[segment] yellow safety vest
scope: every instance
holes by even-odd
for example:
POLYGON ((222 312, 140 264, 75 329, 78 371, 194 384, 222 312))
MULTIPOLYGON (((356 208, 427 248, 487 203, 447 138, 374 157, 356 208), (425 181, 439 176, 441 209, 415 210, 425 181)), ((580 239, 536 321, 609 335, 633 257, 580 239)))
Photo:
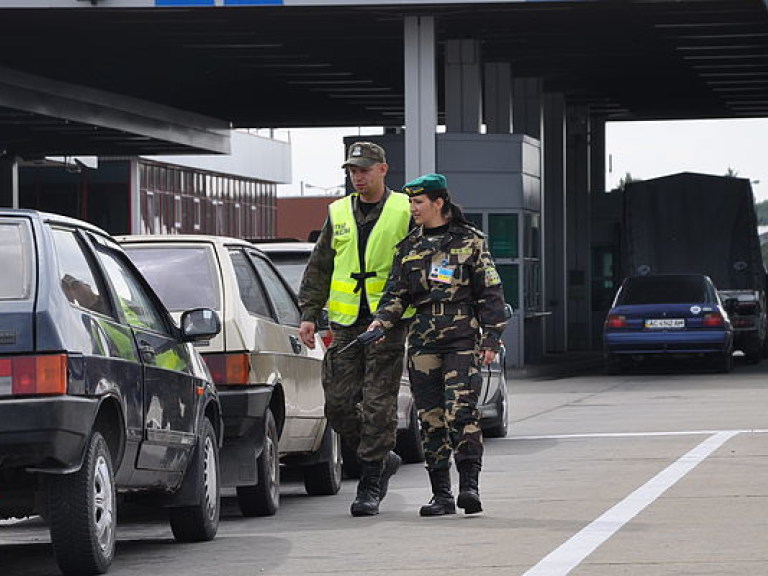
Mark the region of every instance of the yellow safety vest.
MULTIPOLYGON (((357 226, 352 207, 352 195, 333 202, 329 207, 329 215, 333 233, 332 246, 336 254, 331 282, 328 304, 329 320, 342 326, 349 326, 357 320, 360 306, 360 290, 355 291, 360 282, 352 276, 361 274, 358 247, 357 226)), ((365 252, 365 272, 372 275, 363 279, 369 308, 372 312, 376 311, 391 269, 396 250, 395 245, 407 234, 411 216, 408 197, 404 194, 392 192, 386 201, 381 214, 374 226, 368 239, 365 252)), ((409 309, 403 317, 413 316, 414 311, 409 309)))

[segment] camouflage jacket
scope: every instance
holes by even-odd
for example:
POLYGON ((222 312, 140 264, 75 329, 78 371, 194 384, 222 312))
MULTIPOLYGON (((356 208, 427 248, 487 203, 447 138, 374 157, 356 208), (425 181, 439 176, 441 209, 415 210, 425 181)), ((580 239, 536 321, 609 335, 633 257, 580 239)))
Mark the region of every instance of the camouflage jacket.
POLYGON ((392 271, 376 315, 387 330, 398 320, 408 305, 416 306, 416 315, 410 325, 408 344, 410 348, 433 350, 450 350, 479 348, 498 350, 501 335, 507 322, 502 285, 483 234, 471 226, 451 222, 445 235, 425 236, 421 227, 414 229, 399 245, 392 271))
MULTIPOLYGON (((298 296, 298 301, 301 312, 301 320, 317 323, 328 300, 335 259, 335 251, 332 246, 333 234, 330 218, 327 217, 324 223, 303 275, 298 296)), ((359 208, 359 196, 353 199, 353 211, 358 227, 377 220, 380 216, 384 205, 392 190, 387 189, 381 201, 365 216, 359 208)), ((393 239, 394 243, 400 239, 393 239)))

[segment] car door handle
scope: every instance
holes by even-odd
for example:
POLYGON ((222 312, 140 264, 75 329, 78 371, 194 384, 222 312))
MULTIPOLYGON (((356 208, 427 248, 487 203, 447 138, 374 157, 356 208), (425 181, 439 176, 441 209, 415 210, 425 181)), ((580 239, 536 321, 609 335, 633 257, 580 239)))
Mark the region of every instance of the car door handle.
POLYGON ((156 352, 154 348, 147 342, 142 340, 139 344, 139 350, 143 361, 147 363, 153 363, 156 356, 156 352))
POLYGON ((294 336, 295 335, 290 335, 289 338, 294 353, 298 354, 300 353, 302 349, 302 345, 298 337, 294 336))

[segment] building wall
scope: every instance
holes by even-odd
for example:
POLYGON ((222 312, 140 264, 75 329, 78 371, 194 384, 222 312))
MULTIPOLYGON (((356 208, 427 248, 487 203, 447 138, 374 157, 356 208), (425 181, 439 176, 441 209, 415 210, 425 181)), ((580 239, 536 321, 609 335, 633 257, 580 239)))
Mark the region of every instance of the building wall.
POLYGON ((140 158, 138 174, 139 214, 134 216, 138 223, 138 233, 145 234, 210 234, 244 238, 270 238, 275 236, 276 200, 276 184, 269 182, 213 172, 207 172, 140 158))
POLYGON ((338 199, 340 196, 320 196, 316 197, 291 197, 277 198, 276 231, 275 237, 286 238, 293 238, 304 241, 309 240, 313 242, 314 238, 310 238, 311 232, 320 230, 326 218, 329 204, 338 199))

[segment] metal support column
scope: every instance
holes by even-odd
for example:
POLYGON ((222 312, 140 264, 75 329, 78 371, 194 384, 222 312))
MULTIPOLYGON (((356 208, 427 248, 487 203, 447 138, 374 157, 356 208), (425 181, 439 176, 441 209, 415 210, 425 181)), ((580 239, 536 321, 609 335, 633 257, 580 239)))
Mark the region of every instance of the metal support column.
POLYGON ((464 133, 479 134, 481 130, 481 105, 482 101, 481 64, 481 49, 479 40, 449 40, 445 46, 445 124, 447 133, 464 133))
POLYGON ((405 111, 406 128, 405 133, 405 182, 420 175, 435 171, 436 163, 437 94, 436 85, 436 57, 434 17, 428 16, 405 17, 404 27, 405 111))
POLYGON ((512 134, 512 85, 511 68, 510 63, 498 62, 484 64, 484 88, 483 95, 485 123, 488 134, 512 134))
POLYGON ((587 106, 567 106, 566 190, 566 234, 568 250, 566 256, 568 300, 568 350, 590 350, 592 346, 591 337, 591 255, 590 244, 591 240, 590 197, 590 118, 587 106))
POLYGON ((18 164, 19 158, 15 156, 6 154, 7 155, 0 155, 0 207, 19 208, 19 183, 18 164))
POLYGON ((524 134, 541 140, 543 107, 542 92, 542 80, 538 78, 528 78, 522 77, 514 79, 512 83, 513 119, 513 132, 524 134))
POLYGON ((552 312, 545 324, 545 349, 549 352, 563 352, 567 350, 568 301, 567 294, 567 237, 565 181, 566 135, 565 102, 562 94, 546 93, 544 97, 543 160, 543 196, 542 235, 544 239, 543 256, 544 293, 543 298, 545 310, 552 312))

